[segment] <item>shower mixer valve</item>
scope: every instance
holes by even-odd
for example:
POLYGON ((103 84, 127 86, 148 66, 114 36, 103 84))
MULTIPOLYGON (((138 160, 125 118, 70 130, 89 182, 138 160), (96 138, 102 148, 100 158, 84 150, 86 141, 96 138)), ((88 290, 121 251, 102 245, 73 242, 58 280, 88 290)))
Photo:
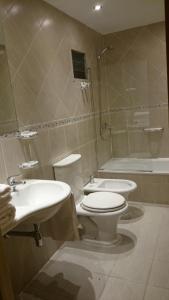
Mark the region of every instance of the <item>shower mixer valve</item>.
POLYGON ((84 81, 80 83, 82 91, 83 90, 84 90, 90 87, 90 82, 86 82, 84 81))

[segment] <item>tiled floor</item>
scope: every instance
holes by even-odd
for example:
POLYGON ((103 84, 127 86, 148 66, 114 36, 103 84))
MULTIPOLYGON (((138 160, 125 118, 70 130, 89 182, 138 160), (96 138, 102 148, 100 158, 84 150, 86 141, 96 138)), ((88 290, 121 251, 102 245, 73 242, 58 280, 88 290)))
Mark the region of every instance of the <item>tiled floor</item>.
POLYGON ((66 243, 51 259, 40 272, 21 296, 21 300, 120 300, 169 300, 169 206, 147 205, 130 203, 130 214, 124 220, 120 222, 119 231, 123 236, 122 242, 118 247, 107 249, 103 248, 99 250, 95 247, 82 242, 66 243))

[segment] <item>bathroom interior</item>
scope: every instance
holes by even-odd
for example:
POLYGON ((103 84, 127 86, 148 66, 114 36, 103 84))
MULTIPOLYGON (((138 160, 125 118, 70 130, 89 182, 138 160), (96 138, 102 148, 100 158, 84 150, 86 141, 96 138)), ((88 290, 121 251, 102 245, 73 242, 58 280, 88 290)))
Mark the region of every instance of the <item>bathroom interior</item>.
POLYGON ((0 0, 0 252, 0 300, 160 300, 169 300, 169 135, 168 112, 167 45, 167 12, 169 18, 169 5, 163 0, 84 0, 0 0))

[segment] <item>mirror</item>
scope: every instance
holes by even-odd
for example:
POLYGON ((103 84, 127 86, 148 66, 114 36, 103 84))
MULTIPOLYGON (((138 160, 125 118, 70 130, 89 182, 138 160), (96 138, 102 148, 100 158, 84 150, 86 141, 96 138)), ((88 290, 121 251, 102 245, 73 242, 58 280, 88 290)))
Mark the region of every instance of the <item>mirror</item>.
POLYGON ((11 132, 16 131, 18 127, 14 100, 11 82, 7 54, 5 45, 5 41, 4 37, 2 23, 0 19, 0 135, 11 132))

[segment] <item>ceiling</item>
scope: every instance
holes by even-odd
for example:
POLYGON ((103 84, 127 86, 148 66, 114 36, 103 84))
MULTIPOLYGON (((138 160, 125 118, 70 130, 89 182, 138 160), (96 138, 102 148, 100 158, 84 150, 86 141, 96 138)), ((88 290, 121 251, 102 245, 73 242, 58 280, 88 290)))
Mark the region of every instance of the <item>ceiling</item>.
POLYGON ((103 34, 120 31, 127 29, 141 26, 154 23, 159 22, 164 20, 164 0, 99 0, 48 0, 44 0, 47 2, 74 18, 85 24, 91 28, 103 34), (95 3, 102 4, 102 10, 98 12, 94 12, 92 8, 95 3))

